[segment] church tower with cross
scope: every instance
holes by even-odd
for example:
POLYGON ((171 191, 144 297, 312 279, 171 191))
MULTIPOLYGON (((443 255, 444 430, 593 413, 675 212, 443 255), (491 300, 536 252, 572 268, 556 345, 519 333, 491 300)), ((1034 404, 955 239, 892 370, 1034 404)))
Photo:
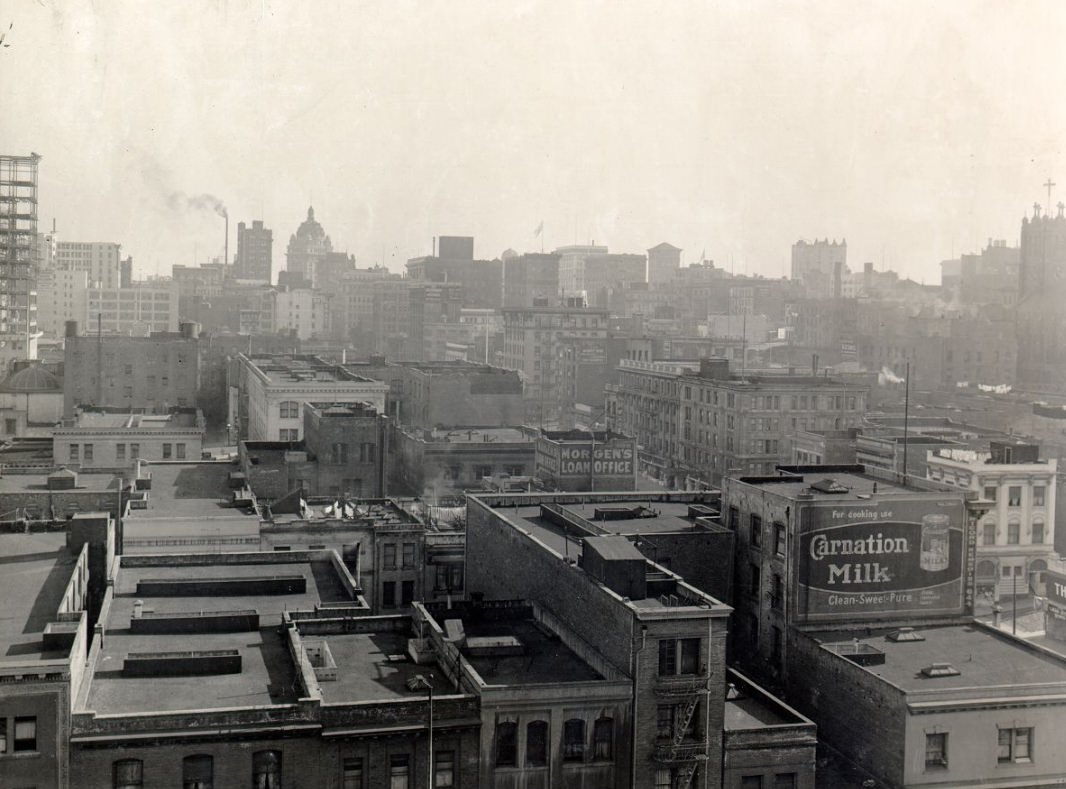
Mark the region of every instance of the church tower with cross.
POLYGON ((1045 207, 1035 202, 1031 216, 1023 219, 1021 228, 1018 311, 1018 383, 1021 388, 1036 392, 1066 393, 1066 313, 1061 309, 1066 300, 1066 205, 1060 201, 1052 208, 1052 189, 1057 185, 1049 178, 1043 186, 1047 189, 1048 200, 1045 207))

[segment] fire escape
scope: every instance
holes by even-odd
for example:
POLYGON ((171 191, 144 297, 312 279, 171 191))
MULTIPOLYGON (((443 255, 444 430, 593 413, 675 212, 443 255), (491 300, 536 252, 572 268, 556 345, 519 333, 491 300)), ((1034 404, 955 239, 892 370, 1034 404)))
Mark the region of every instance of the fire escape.
POLYGON ((705 701, 709 690, 707 680, 700 679, 683 682, 662 683, 656 690, 656 695, 663 700, 674 704, 673 731, 670 741, 659 745, 655 750, 654 760, 674 770, 672 789, 688 789, 699 766, 708 761, 708 733, 696 731, 696 739, 692 738, 693 732, 690 728, 701 699, 705 701))

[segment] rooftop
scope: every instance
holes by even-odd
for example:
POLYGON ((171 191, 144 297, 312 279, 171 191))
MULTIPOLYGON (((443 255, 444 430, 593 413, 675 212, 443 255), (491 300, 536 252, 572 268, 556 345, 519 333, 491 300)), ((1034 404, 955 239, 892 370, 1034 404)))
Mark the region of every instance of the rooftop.
POLYGON ((348 599, 332 565, 327 561, 298 559, 290 563, 130 566, 125 559, 115 581, 115 594, 107 625, 107 633, 85 707, 101 714, 113 713, 215 708, 291 703, 297 700, 299 686, 284 635, 279 629, 283 610, 312 609, 318 602, 334 602, 348 599), (241 673, 187 677, 127 677, 121 672, 127 653, 185 651, 190 650, 237 650, 242 658, 241 673), (143 601, 145 613, 196 613, 206 611, 256 610, 260 618, 260 629, 250 632, 179 634, 132 634, 130 624, 136 599, 143 601), (302 593, 258 595, 155 596, 138 593, 138 581, 149 580, 244 578, 264 578, 274 576, 303 576, 307 590, 302 593))
POLYGON ((782 466, 778 469, 787 473, 779 476, 751 477, 739 477, 740 483, 756 485, 760 488, 792 499, 802 494, 813 494, 814 498, 847 501, 855 500, 873 495, 904 493, 945 493, 932 484, 921 486, 900 483, 891 478, 866 473, 861 465, 829 466, 782 466))
MULTIPOLYGON (((194 518, 215 521, 222 519, 245 519, 254 517, 231 506, 232 492, 228 484, 230 472, 240 470, 236 464, 215 462, 145 464, 144 468, 151 476, 151 488, 146 509, 131 510, 128 520, 143 520, 160 519, 173 520, 194 518)), ((84 479, 84 473, 78 480, 84 479)))
MULTIPOLYGON (((55 471, 49 463, 49 468, 43 470, 39 473, 4 473, 0 478, 0 494, 7 493, 49 492, 47 482, 49 477, 55 471)), ((118 490, 120 479, 111 473, 78 472, 77 481, 77 487, 71 492, 118 490)), ((69 491, 56 491, 51 493, 64 493, 69 491)), ((5 515, 0 515, 1 520, 5 515)))
POLYGON ((322 640, 327 643, 337 668, 337 680, 320 683, 324 703, 347 701, 382 700, 424 697, 425 690, 410 691, 405 682, 420 674, 433 684, 435 693, 454 693, 454 689, 430 666, 419 665, 410 661, 406 656, 409 633, 385 631, 367 633, 332 634, 325 636, 303 636, 304 644, 313 639, 322 640))
POLYGON ((203 429, 203 419, 199 412, 194 410, 177 411, 166 414, 145 414, 141 413, 79 410, 73 420, 64 420, 64 426, 56 430, 114 430, 123 429, 144 431, 151 430, 162 432, 178 429, 203 429))
POLYGON ((405 431, 408 435, 429 443, 455 443, 472 444, 495 443, 532 443, 536 437, 535 431, 519 427, 447 427, 421 430, 411 430, 405 431))
POLYGON ((897 629, 851 632, 829 632, 812 635, 826 645, 840 645, 842 655, 856 648, 865 652, 875 650, 884 654, 884 664, 868 665, 867 670, 907 692, 970 688, 992 688, 998 686, 1020 686, 1050 683, 1066 683, 1066 659, 1053 657, 1016 640, 979 625, 956 625, 914 629, 924 638, 920 640, 894 641, 885 638, 897 629), (959 671, 957 675, 928 678, 920 670, 935 663, 947 663, 959 671))
POLYGON ((343 366, 330 364, 317 357, 302 355, 254 355, 248 358, 252 366, 271 383, 277 385, 296 383, 306 384, 319 383, 325 384, 343 382, 380 383, 352 372, 343 366))
POLYGON ((66 657, 66 652, 44 651, 41 638, 45 627, 54 619, 77 558, 67 551, 65 532, 50 533, 0 534, 0 600, 4 601, 0 617, 0 664, 7 661, 46 660, 66 657))

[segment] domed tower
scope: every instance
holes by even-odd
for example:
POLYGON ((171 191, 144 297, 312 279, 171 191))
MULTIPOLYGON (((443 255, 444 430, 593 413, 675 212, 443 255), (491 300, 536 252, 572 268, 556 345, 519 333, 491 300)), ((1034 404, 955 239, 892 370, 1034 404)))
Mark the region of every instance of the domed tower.
POLYGON ((317 262, 333 251, 331 241, 315 218, 313 207, 309 207, 306 219, 290 238, 286 253, 286 269, 309 281, 314 281, 315 266, 317 262))

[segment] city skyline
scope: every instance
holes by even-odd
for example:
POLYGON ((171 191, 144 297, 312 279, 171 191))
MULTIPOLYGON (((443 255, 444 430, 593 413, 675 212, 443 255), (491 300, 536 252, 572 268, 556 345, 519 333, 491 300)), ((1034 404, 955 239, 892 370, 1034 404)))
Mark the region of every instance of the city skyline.
POLYGON ((502 8, 473 2, 438 9, 415 5, 297 6, 237 2, 211 8, 26 5, 13 14, 2 55, 9 149, 40 152, 41 229, 56 223, 65 240, 118 240, 143 275, 168 274, 173 264, 203 263, 222 254, 224 227, 212 195, 229 209, 232 253, 237 222, 261 218, 275 233, 275 261, 311 204, 338 249, 353 253, 362 268, 382 262, 399 272, 408 258, 430 253, 434 235, 473 235, 477 257, 495 258, 507 247, 528 251, 596 240, 616 251, 641 251, 663 240, 683 248, 683 264, 705 256, 738 273, 786 276, 791 244, 800 238, 847 238, 853 271, 867 260, 927 283, 938 282, 940 260, 979 250, 991 236, 1016 244, 1021 217, 1046 200, 1045 180, 1066 182, 1062 145, 1066 113, 1050 102, 1063 58, 1053 45, 1066 26, 1066 12, 1051 3, 926 6, 911 4, 679 5, 667 9, 538 3, 502 8), (33 121, 51 107, 64 119, 45 128, 33 121))

